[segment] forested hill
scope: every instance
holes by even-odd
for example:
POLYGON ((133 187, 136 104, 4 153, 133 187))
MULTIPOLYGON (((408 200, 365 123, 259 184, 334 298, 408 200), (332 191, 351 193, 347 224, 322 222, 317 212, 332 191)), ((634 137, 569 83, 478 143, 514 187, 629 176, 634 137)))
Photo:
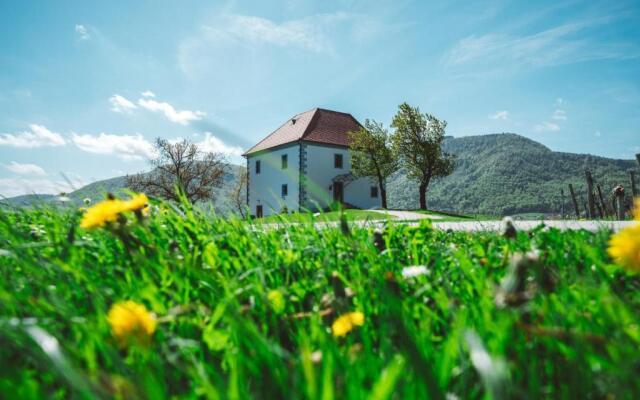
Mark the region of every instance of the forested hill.
MULTIPOLYGON (((429 209, 476 214, 507 215, 534 212, 559 214, 560 210, 560 188, 565 190, 565 210, 573 212, 567 185, 573 182, 581 201, 585 196, 585 168, 591 168, 596 183, 600 184, 606 197, 616 182, 622 183, 625 187, 629 187, 629 169, 638 168, 636 161, 611 159, 589 155, 554 152, 539 143, 515 134, 493 134, 457 138, 447 137, 443 146, 446 151, 457 155, 457 165, 453 174, 431 184, 427 197, 429 209)), ((389 206, 398 209, 414 209, 418 207, 417 185, 407 179, 401 171, 390 179, 388 184, 389 206)), ((84 197, 95 199, 103 198, 105 192, 117 193, 125 187, 124 176, 97 182, 69 194, 76 204, 81 204, 84 197)), ((229 201, 229 194, 238 176, 239 166, 232 165, 222 188, 215 190, 213 205, 219 213, 224 214, 233 208, 229 201)), ((15 205, 24 205, 55 202, 57 196, 47 195, 26 195, 2 201, 15 205)))
MULTIPOLYGON (((121 176, 91 183, 68 194, 68 196, 74 205, 82 205, 85 198, 92 199, 93 202, 104 198, 106 193, 112 193, 121 196, 126 188, 126 176, 121 176)), ((230 163, 228 172, 224 177, 222 187, 214 189, 212 195, 212 201, 205 205, 212 206, 219 214, 226 214, 235 209, 231 201, 231 192, 238 179, 243 167, 230 163)), ((59 195, 39 194, 30 194, 4 199, 0 199, 0 205, 3 203, 15 206, 26 206, 48 204, 58 204, 59 195)))
MULTIPOLYGON (((560 213, 560 188, 565 190, 565 209, 572 210, 567 184, 571 182, 581 198, 586 194, 585 168, 591 169, 595 182, 602 186, 603 194, 607 196, 616 182, 622 183, 626 188, 630 186, 629 169, 638 168, 636 161, 610 159, 591 155, 554 152, 539 143, 516 134, 505 133, 455 138, 447 137, 443 145, 444 150, 457 155, 457 165, 453 174, 430 185, 427 199, 429 208, 465 213, 476 213, 498 215, 509 215, 532 212, 560 213)), ((402 172, 389 180, 389 196, 390 206, 396 208, 416 208, 418 204, 417 184, 407 180, 402 172)))

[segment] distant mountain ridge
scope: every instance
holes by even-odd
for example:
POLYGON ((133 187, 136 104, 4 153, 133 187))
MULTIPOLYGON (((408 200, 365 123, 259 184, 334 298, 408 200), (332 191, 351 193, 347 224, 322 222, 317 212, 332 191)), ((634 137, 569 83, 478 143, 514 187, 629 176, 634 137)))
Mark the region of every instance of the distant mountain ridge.
MULTIPOLYGON (((67 196, 74 204, 79 205, 83 204, 85 197, 94 202, 104 199, 107 193, 112 193, 116 195, 122 194, 126 188, 126 176, 122 176, 94 182, 67 194, 67 196)), ((225 214, 229 212, 234 208, 230 202, 230 194, 233 187, 238 179, 238 175, 243 167, 233 164, 229 164, 229 172, 225 175, 222 187, 213 190, 213 207, 218 213, 225 214)), ((15 206, 28 206, 42 204, 56 204, 59 200, 59 195, 43 194, 28 194, 5 199, 0 199, 0 203, 4 203, 15 206)))
MULTIPOLYGON (((634 160, 619 160, 585 154, 556 152, 535 141, 513 133, 504 133, 454 138, 448 136, 443 144, 443 150, 457 155, 457 165, 452 175, 433 182, 429 188, 427 199, 429 208, 464 213, 473 213, 499 215, 511 215, 521 213, 560 213, 562 188, 565 194, 565 210, 573 213, 568 187, 569 182, 573 184, 581 203, 586 194, 585 169, 591 169, 595 182, 601 185, 604 196, 608 196, 613 186, 618 182, 628 187, 630 182, 628 170, 639 168, 634 160)), ((388 189, 391 208, 416 208, 418 204, 417 184, 409 182, 401 171, 389 180, 388 189)))
MULTIPOLYGON (((503 133, 488 135, 444 138, 443 150, 457 155, 456 170, 448 177, 432 182, 427 193, 428 208, 459 213, 501 215, 511 215, 523 213, 560 213, 561 205, 560 190, 564 190, 565 211, 573 215, 573 209, 567 185, 572 182, 577 192, 581 210, 586 196, 585 169, 589 168, 592 172, 595 182, 601 185, 604 197, 608 197, 613 186, 618 182, 629 188, 629 170, 636 169, 640 178, 640 169, 635 161, 613 159, 585 154, 556 152, 535 141, 513 133, 503 133)), ((414 209, 418 207, 418 192, 416 183, 407 179, 402 170, 388 180, 388 196, 390 208, 403 209, 414 209)), ((117 177, 90 184, 67 195, 79 205, 86 196, 94 200, 103 198, 106 192, 119 193, 125 186, 125 177, 117 177)), ((224 214, 234 209, 229 200, 229 194, 237 179, 241 166, 231 164, 231 168, 224 181, 223 187, 214 191, 213 206, 218 213, 224 214)), ((42 203, 55 203, 57 195, 25 195, 0 201, 18 206, 42 203)))

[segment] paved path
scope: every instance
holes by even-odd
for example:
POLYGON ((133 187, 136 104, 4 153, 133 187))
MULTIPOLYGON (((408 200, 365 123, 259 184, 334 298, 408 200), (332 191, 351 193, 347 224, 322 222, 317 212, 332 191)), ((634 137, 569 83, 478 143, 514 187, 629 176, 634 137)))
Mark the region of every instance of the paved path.
POLYGON ((372 209, 368 210, 386 215, 390 215, 396 217, 395 221, 411 220, 430 219, 435 220, 442 219, 442 216, 436 215, 431 215, 409 211, 389 210, 372 209))
MULTIPOLYGON (((578 230, 582 229, 594 232, 603 229, 608 229, 616 231, 638 222, 631 221, 579 221, 565 220, 529 221, 514 221, 515 229, 527 231, 535 228, 543 224, 546 226, 564 230, 578 230)), ((474 232, 489 231, 499 231, 503 228, 501 221, 466 221, 462 222, 434 222, 433 225, 436 229, 446 230, 474 232)), ((349 225, 360 227, 365 227, 382 228, 388 223, 385 221, 353 221, 349 225)), ((319 222, 314 225, 319 229, 334 228, 339 226, 339 222, 319 222)), ((395 220, 391 220, 391 224, 402 224, 412 226, 417 226, 419 222, 414 221, 404 222, 395 220)), ((272 229, 282 227, 283 224, 275 223, 262 225, 262 228, 272 229)))
MULTIPOLYGON (((582 229, 590 231, 597 231, 603 229, 609 229, 617 231, 636 222, 631 221, 586 221, 564 220, 548 220, 546 221, 513 221, 517 230, 530 230, 535 228, 542 224, 546 226, 564 230, 577 230, 582 229)), ((466 221, 464 222, 434 222, 433 226, 444 230, 465 231, 498 231, 502 229, 502 225, 501 221, 466 221)))

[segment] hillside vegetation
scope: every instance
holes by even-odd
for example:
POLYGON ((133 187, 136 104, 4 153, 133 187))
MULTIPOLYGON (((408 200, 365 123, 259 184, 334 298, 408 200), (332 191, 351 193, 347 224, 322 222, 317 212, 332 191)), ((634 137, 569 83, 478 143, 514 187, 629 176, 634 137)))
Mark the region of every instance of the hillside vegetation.
MULTIPOLYGON (((457 164, 454 173, 429 185, 428 204, 429 209, 465 214, 484 215, 510 215, 535 212, 559 214, 561 207, 560 189, 565 190, 565 211, 574 216, 573 208, 567 185, 571 182, 580 197, 579 204, 582 210, 582 200, 586 198, 585 168, 590 168, 597 183, 602 185, 603 195, 607 196, 616 182, 622 183, 625 187, 629 187, 628 169, 638 168, 636 161, 611 159, 589 155, 555 152, 534 141, 515 134, 494 134, 456 138, 447 137, 443 145, 445 150, 457 155, 457 164)), ((389 207, 393 209, 417 209, 419 196, 416 183, 407 179, 401 171, 388 180, 389 207)), ((94 200, 103 198, 106 192, 120 193, 125 185, 124 176, 92 183, 68 195, 79 205, 86 196, 94 200)), ((229 194, 238 177, 239 166, 231 165, 230 172, 226 175, 222 188, 214 190, 212 205, 219 214, 227 215, 233 208, 229 201, 229 194)), ((17 197, 4 201, 16 205, 27 205, 36 203, 55 203, 57 196, 45 195, 30 195, 17 197)))
MULTIPOLYGON (((118 195, 124 194, 126 190, 126 176, 122 176, 94 182, 67 194, 67 196, 75 206, 79 206, 84 205, 83 200, 87 198, 94 202, 104 199, 107 193, 118 195)), ((212 197, 212 201, 204 204, 204 208, 214 208, 216 212, 222 215, 226 215, 235 209, 230 200, 230 196, 232 189, 237 182, 241 167, 233 164, 229 164, 229 172, 225 175, 222 187, 213 190, 212 197)), ((29 194, 0 200, 0 204, 3 203, 15 206, 50 205, 55 205, 59 204, 59 195, 35 194, 29 194)))
MULTIPOLYGON (((457 164, 453 174, 435 182, 429 187, 428 206, 432 209, 475 214, 508 215, 531 212, 560 213, 561 198, 560 190, 565 189, 565 210, 574 214, 567 185, 572 182, 580 197, 579 204, 585 198, 586 188, 584 171, 587 167, 592 171, 595 182, 602 185, 603 195, 607 196, 617 181, 629 187, 629 170, 638 167, 636 162, 631 160, 619 160, 589 155, 555 152, 539 143, 515 134, 493 134, 457 138, 447 137, 443 145, 445 151, 457 155, 457 164)), ((407 180, 401 172, 389 181, 390 208, 418 208, 416 184, 407 180)))
POLYGON ((15 398, 125 398, 129 399, 202 398, 388 399, 637 398, 640 393, 638 370, 640 280, 621 272, 605 254, 609 233, 537 229, 510 240, 494 233, 439 232, 426 222, 416 227, 392 224, 381 235, 360 227, 318 229, 311 224, 295 224, 279 230, 232 219, 219 219, 184 205, 155 203, 148 212, 123 214, 108 228, 81 229, 81 213, 44 208, 0 209, 0 366, 0 392, 15 398))

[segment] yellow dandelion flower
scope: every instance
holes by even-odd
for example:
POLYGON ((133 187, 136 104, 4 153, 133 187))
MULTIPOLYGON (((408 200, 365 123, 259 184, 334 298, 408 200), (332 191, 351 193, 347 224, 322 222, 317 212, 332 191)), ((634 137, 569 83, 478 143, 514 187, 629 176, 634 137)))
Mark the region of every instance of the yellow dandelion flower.
POLYGON ((282 293, 278 290, 273 290, 268 291, 267 298, 272 308, 276 314, 280 314, 284 311, 286 303, 285 304, 285 299, 282 293))
POLYGON ((107 316, 108 323, 110 324, 113 336, 118 340, 121 345, 125 345, 132 340, 142 344, 146 343, 151 336, 155 332, 157 322, 155 316, 147 310, 145 306, 131 301, 127 301, 113 304, 107 316))
POLYGON ((619 265, 633 272, 640 272, 640 223, 624 228, 612 236, 609 242, 608 253, 615 261, 619 265))
POLYGON ((88 228, 101 227, 106 223, 115 221, 120 213, 124 211, 124 202, 120 200, 107 199, 87 209, 83 216, 80 226, 83 228, 88 228))
POLYGON ((352 312, 343 315, 336 319, 332 325, 332 329, 333 335, 337 337, 344 336, 349 332, 356 326, 363 326, 365 318, 363 312, 352 312))
POLYGON ((144 209, 149 205, 149 201, 146 195, 141 193, 136 195, 129 200, 125 201, 125 205, 124 207, 126 211, 138 211, 144 209))

